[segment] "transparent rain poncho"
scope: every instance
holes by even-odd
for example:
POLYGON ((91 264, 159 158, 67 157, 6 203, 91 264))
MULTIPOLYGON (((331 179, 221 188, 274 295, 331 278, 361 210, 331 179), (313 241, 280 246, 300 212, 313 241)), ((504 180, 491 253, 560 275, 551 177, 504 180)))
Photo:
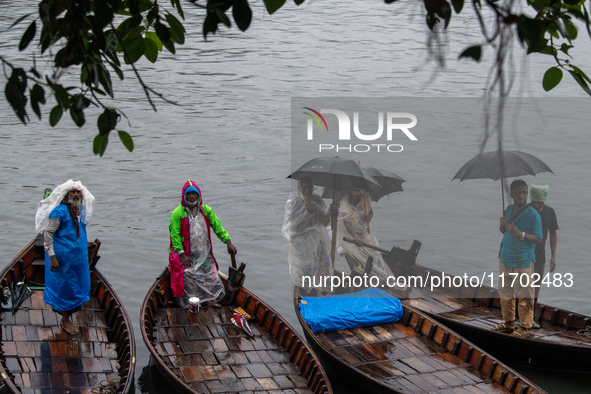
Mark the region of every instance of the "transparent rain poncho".
POLYGON ((312 215, 305 210, 306 202, 300 192, 293 192, 287 201, 284 222, 282 230, 283 236, 289 240, 288 260, 291 280, 294 285, 302 286, 302 276, 317 276, 334 275, 330 257, 330 242, 326 228, 330 223, 330 218, 325 204, 321 197, 313 193, 308 200, 317 203, 317 209, 312 215))
MULTIPOLYGON (((354 230, 357 234, 365 243, 376 246, 380 246, 377 240, 373 233, 368 233, 368 224, 365 218, 367 205, 367 213, 371 212, 371 198, 368 193, 364 192, 362 196, 357 204, 353 204, 349 192, 341 199, 338 218, 338 238, 340 241, 344 237, 353 238, 344 225, 346 221, 350 222, 354 230)), ((354 258, 363 269, 370 254, 374 259, 371 274, 385 279, 393 274, 383 259, 380 252, 364 247, 359 247, 352 243, 341 241, 340 245, 345 253, 354 258)))
POLYGON ((95 198, 80 181, 74 181, 70 179, 66 182, 56 187, 47 198, 39 202, 38 209, 35 218, 35 224, 36 232, 39 234, 43 233, 49 223, 49 215, 62 201, 68 192, 73 189, 80 190, 82 193, 82 204, 80 208, 80 220, 87 225, 93 213, 95 198))
POLYGON ((211 253, 211 245, 208 238, 207 227, 203 214, 199 210, 197 215, 193 216, 188 212, 190 235, 191 260, 193 264, 192 268, 185 268, 184 273, 185 298, 198 297, 201 303, 208 301, 219 301, 224 295, 224 287, 219 276, 213 259, 211 253))

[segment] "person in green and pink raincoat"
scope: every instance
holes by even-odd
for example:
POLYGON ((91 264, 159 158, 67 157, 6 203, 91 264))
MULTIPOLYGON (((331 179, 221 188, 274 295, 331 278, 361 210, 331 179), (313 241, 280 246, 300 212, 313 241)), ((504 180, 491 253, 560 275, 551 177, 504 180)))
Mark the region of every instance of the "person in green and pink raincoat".
POLYGON ((181 307, 188 306, 188 297, 198 297, 200 302, 219 307, 218 301, 222 299, 225 293, 223 284, 217 273, 219 268, 211 247, 210 227, 219 239, 227 245, 228 254, 237 254, 237 249, 231 242, 229 234, 223 227, 213 210, 202 202, 201 190, 193 181, 189 180, 185 184, 182 190, 181 203, 171 214, 169 230, 170 236, 169 261, 172 294, 181 307))

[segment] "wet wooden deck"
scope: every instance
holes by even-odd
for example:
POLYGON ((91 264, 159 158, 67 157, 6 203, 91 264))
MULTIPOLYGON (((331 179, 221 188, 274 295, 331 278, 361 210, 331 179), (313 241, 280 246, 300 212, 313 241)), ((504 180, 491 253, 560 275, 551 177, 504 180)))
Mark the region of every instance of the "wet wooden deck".
POLYGON ((398 322, 382 325, 335 331, 315 334, 322 344, 339 358, 362 373, 386 384, 403 393, 421 393, 425 392, 443 394, 454 393, 477 394, 510 392, 492 380, 485 374, 431 340, 398 322))
MULTIPOLYGON (((466 325, 487 330, 504 321, 499 308, 487 307, 481 304, 465 299, 443 298, 420 298, 418 299, 408 299, 403 302, 406 304, 415 307, 426 312, 440 315, 466 325)), ((587 346, 591 352, 591 338, 582 336, 577 334, 578 327, 573 327, 569 329, 552 324, 546 320, 534 319, 540 322, 540 329, 530 329, 528 338, 557 343, 567 343, 572 346, 587 346)))
POLYGON ((255 337, 249 337, 231 322, 231 307, 224 306, 220 308, 202 308, 198 314, 179 308, 159 308, 154 318, 154 347, 168 368, 182 381, 199 393, 276 393, 307 394, 312 393, 306 380, 290 360, 290 356, 273 336, 254 320, 248 321, 255 337))
POLYGON ((23 394, 91 394, 91 389, 100 387, 102 381, 119 380, 119 364, 117 360, 116 344, 109 341, 107 335, 109 329, 104 314, 99 307, 99 303, 95 297, 85 304, 80 312, 74 313, 73 321, 80 326, 80 332, 70 336, 59 327, 61 316, 54 312, 43 300, 43 291, 36 290, 31 297, 23 302, 14 316, 9 312, 2 312, 0 316, 2 335, 2 351, 6 366, 15 384, 21 389, 23 394))

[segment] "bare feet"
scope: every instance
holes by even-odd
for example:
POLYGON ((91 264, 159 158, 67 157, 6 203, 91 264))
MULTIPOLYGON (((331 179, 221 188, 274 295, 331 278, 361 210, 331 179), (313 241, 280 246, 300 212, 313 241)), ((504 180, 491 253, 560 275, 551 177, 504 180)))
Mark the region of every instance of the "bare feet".
POLYGON ((63 318, 60 323, 60 325, 61 329, 67 333, 72 335, 78 333, 79 331, 79 326, 75 324, 69 320, 65 321, 63 318))
POLYGON ((221 305, 217 303, 211 301, 207 301, 205 304, 205 306, 210 307, 217 308, 221 308, 221 305))
POLYGON ((60 322, 60 326, 66 333, 71 334, 75 334, 79 332, 79 326, 73 323, 70 319, 71 313, 69 312, 63 312, 62 318, 60 322))

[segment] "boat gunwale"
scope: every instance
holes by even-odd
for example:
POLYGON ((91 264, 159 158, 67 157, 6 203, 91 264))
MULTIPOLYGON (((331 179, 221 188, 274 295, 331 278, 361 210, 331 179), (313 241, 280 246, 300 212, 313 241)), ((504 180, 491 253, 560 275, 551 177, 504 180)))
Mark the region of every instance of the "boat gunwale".
MULTIPOLYGON (((242 286, 236 289, 235 302, 246 310, 248 304, 253 303, 254 308, 250 314, 257 319, 259 325, 263 327, 272 336, 276 339, 290 357, 290 361, 308 383, 309 390, 317 394, 325 393, 332 394, 332 388, 319 360, 301 336, 284 318, 265 302, 243 286, 242 286), (308 366, 302 369, 301 365, 308 366)), ((142 337, 159 370, 168 382, 172 381, 187 393, 196 393, 196 391, 179 378, 164 362, 149 339, 147 330, 150 325, 153 334, 153 323, 148 322, 148 304, 154 301, 156 309, 163 307, 153 298, 156 292, 156 288, 162 281, 169 282, 169 269, 167 265, 162 272, 156 279, 150 288, 144 299, 140 313, 140 326, 142 337)))
MULTIPOLYGON (((127 330, 121 331, 119 335, 123 335, 123 339, 128 338, 128 342, 129 349, 125 350, 125 344, 121 345, 119 340, 111 342, 116 344, 117 358, 118 362, 123 359, 118 372, 120 379, 117 393, 128 393, 134 383, 136 344, 133 329, 129 316, 118 295, 114 290, 110 283, 96 267, 91 272, 91 294, 98 294, 102 288, 104 294, 109 293, 116 305, 113 309, 113 313, 117 312, 115 319, 120 315, 127 330), (95 275, 98 280, 94 288, 92 285, 92 280, 95 275), (120 353, 124 350, 125 355, 130 355, 127 358, 120 353), (121 382, 126 382, 121 389, 121 382)), ((6 276, 21 260, 25 263, 23 259, 27 254, 34 254, 30 264, 35 260, 35 250, 36 236, 0 271, 0 285, 5 279, 7 282, 6 276)), ((15 393, 22 393, 10 377, 10 373, 5 366, 5 355, 0 351, 0 376, 5 384, 15 393)), ((108 327, 115 333, 115 327, 109 324, 107 317, 107 308, 99 301, 99 305, 105 316, 108 327)), ((21 277, 26 277, 26 267, 22 267, 21 277)), ((0 326, 4 325, 0 320, 0 326)), ((3 341, 0 338, 0 345, 3 341)))

